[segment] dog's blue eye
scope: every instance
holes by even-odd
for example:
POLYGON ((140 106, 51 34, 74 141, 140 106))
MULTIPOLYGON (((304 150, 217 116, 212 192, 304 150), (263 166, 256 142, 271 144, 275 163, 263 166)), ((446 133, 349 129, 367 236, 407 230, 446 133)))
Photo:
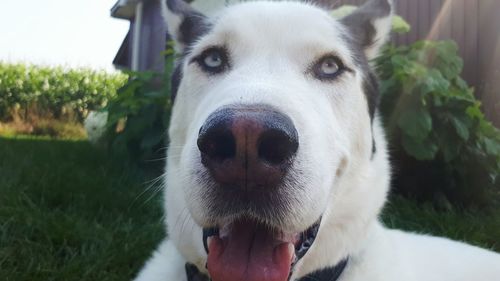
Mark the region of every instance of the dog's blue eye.
POLYGON ((321 72, 325 75, 332 75, 338 72, 340 68, 336 61, 332 58, 328 58, 324 60, 321 65, 321 72))
POLYGON ((204 62, 207 67, 213 68, 217 68, 221 66, 222 64, 222 58, 219 53, 214 52, 212 53, 211 53, 204 58, 204 62))
POLYGON ((212 48, 203 52, 198 59, 198 63, 204 71, 211 73, 219 73, 225 70, 228 65, 228 61, 226 51, 220 48, 212 48))
POLYGON ((340 60, 336 57, 332 56, 328 56, 321 59, 314 65, 313 70, 315 76, 319 79, 331 79, 336 77, 341 73, 343 69, 343 65, 340 60))

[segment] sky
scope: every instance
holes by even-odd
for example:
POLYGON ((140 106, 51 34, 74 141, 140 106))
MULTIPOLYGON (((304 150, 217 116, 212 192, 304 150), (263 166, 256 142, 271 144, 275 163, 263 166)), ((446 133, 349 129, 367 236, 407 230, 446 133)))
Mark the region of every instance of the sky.
POLYGON ((26 62, 45 65, 61 65, 69 67, 90 67, 94 69, 103 69, 113 71, 112 61, 120 46, 128 30, 128 21, 110 18, 110 9, 117 0, 0 0, 0 61, 17 62, 26 62))

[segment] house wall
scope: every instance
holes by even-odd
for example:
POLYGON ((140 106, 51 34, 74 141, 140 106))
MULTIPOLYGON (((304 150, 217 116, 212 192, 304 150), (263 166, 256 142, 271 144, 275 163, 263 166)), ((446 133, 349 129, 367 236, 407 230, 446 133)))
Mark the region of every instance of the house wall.
MULTIPOLYGON (((476 96, 483 101, 483 108, 488 118, 494 122, 496 126, 500 128, 500 0, 395 0, 397 14, 401 16, 408 21, 412 28, 411 33, 393 36, 393 41, 397 44, 409 44, 422 39, 430 39, 434 40, 451 39, 459 45, 459 52, 464 61, 464 69, 461 76, 476 90, 476 96)), ((365 2, 365 0, 318 0, 319 2, 328 3, 336 2, 336 6, 347 4, 359 5, 365 2)))
MULTIPOLYGON (((144 1, 142 23, 140 39, 139 64, 138 68, 141 71, 149 70, 162 72, 164 69, 164 60, 161 54, 166 48, 167 29, 161 14, 160 0, 151 0, 149 1, 144 1)), ((135 21, 131 21, 131 30, 134 30, 135 21)))

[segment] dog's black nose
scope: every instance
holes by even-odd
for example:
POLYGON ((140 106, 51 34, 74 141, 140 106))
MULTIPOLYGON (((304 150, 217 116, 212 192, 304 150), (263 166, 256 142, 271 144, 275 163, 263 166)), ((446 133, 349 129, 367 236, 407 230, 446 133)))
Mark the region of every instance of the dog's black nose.
POLYGON ((250 106, 241 106, 227 107, 219 110, 210 115, 200 130, 197 144, 200 151, 203 165, 208 168, 215 181, 224 186, 247 188, 267 188, 279 185, 291 164, 292 160, 298 149, 299 144, 297 131, 291 119, 277 110, 265 105, 252 105, 250 106))

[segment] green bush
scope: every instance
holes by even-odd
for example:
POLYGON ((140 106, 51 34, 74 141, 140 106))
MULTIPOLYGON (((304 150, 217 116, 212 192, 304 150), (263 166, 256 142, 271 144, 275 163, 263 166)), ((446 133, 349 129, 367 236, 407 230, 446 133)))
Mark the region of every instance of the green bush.
POLYGON ((485 202, 490 191, 494 190, 499 191, 500 151, 500 131, 486 120, 480 109, 480 102, 475 99, 473 91, 459 76, 462 70, 463 63, 457 52, 456 43, 449 41, 436 42, 421 41, 408 46, 397 47, 390 45, 386 47, 382 55, 376 62, 379 75, 382 81, 381 86, 382 97, 381 110, 391 142, 394 161, 397 167, 394 186, 403 192, 418 196, 429 196, 444 195, 448 198, 465 204, 485 202))
POLYGON ((66 115, 73 115, 77 121, 81 121, 89 110, 94 110, 105 106, 108 100, 116 95, 116 90, 126 82, 126 75, 120 74, 110 74, 103 71, 96 71, 88 69, 67 69, 60 67, 48 67, 20 64, 11 64, 0 62, 0 120, 5 120, 17 117, 27 119, 34 115, 38 117, 52 117, 59 118, 66 115))
POLYGON ((170 91, 171 87, 169 82, 173 66, 173 50, 170 46, 164 53, 166 60, 164 73, 146 72, 127 72, 130 78, 126 84, 118 90, 117 96, 111 99, 108 105, 104 110, 108 111, 108 132, 106 135, 109 146, 116 152, 127 151, 129 156, 135 161, 142 164, 149 163, 155 166, 161 166, 161 161, 152 162, 147 160, 161 159, 165 154, 165 147, 167 139, 167 133, 172 103, 171 105, 170 91))

